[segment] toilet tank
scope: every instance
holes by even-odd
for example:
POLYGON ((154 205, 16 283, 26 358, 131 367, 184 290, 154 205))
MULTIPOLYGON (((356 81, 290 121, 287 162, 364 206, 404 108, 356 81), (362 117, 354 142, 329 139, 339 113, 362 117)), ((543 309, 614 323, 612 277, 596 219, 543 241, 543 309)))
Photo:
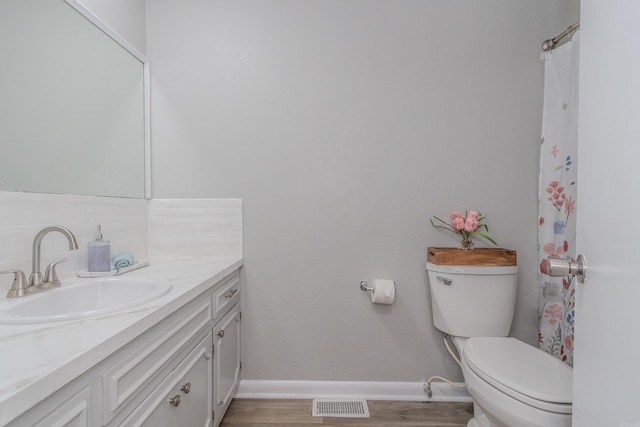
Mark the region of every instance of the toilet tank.
POLYGON ((427 267, 430 289, 433 321, 436 328, 450 335, 459 337, 488 336, 508 336, 515 310, 517 283, 517 266, 464 266, 442 265, 427 263, 427 267))

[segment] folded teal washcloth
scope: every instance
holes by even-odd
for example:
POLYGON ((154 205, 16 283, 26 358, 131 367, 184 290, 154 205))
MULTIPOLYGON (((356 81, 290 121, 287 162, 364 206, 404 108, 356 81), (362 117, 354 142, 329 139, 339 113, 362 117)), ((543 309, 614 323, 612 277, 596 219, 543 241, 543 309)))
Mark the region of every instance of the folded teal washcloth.
POLYGON ((115 257, 114 260, 114 265, 115 269, 119 270, 130 266, 134 264, 134 256, 132 253, 128 252, 123 252, 115 257))

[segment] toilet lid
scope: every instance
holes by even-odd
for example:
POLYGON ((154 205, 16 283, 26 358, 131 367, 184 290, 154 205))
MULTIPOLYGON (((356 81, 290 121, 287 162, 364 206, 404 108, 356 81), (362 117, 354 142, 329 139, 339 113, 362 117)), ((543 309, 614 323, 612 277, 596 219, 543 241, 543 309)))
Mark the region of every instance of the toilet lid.
MULTIPOLYGON (((502 391, 517 399, 541 408, 548 406, 543 403, 572 405, 572 369, 567 365, 556 358, 542 351, 513 338, 497 337, 471 337, 464 346, 463 356, 467 366, 486 381, 502 391), (540 405, 534 402, 539 401, 540 405)), ((570 409, 570 405, 563 412, 570 409)))

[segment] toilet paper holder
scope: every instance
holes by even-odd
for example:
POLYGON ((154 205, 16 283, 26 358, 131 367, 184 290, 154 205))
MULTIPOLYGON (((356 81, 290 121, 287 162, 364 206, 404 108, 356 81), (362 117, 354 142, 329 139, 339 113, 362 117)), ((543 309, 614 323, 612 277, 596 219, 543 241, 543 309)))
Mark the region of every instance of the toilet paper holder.
POLYGON ((388 279, 374 279, 372 286, 369 286, 368 282, 364 280, 360 281, 360 290, 369 292, 372 304, 383 304, 388 305, 393 304, 396 294, 395 281, 388 279))
MULTIPOLYGON (((360 288, 362 291, 366 291, 373 292, 375 288, 368 285, 368 282, 364 280, 360 281, 360 288)), ((395 281, 393 281, 393 285, 395 286, 395 281)))
POLYGON ((364 281, 360 281, 360 289, 363 291, 372 291, 375 289, 372 287, 368 286, 368 282, 363 280, 364 281))

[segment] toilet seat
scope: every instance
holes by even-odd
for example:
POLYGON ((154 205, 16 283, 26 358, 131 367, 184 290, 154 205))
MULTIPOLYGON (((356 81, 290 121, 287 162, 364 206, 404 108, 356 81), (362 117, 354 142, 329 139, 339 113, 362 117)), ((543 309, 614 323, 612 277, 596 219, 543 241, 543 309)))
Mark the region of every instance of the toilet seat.
POLYGON ((463 349, 463 360, 472 371, 489 384, 504 393, 519 401, 542 410, 563 414, 572 414, 572 369, 561 361, 546 353, 513 338, 497 337, 472 337, 467 340, 463 349))

